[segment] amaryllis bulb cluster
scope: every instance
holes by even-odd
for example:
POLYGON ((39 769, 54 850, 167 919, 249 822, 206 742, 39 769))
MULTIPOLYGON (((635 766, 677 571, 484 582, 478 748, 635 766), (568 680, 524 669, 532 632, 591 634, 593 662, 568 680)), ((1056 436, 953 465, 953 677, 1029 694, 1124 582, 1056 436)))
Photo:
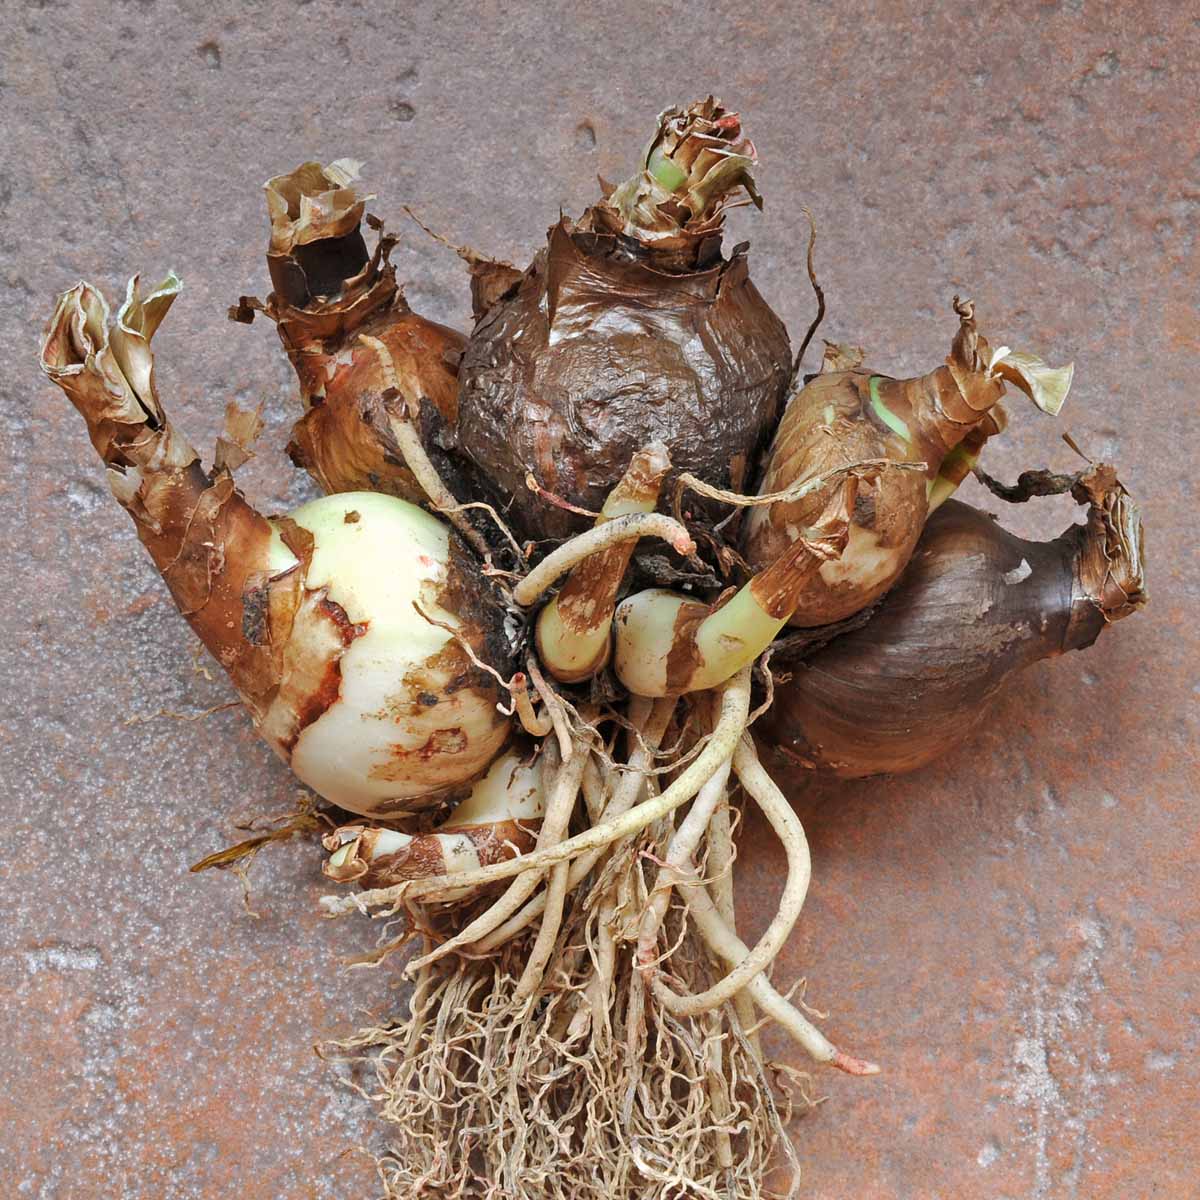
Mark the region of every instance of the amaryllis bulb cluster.
POLYGON ((862 352, 832 345, 818 374, 800 378, 786 329, 751 282, 745 246, 722 252, 727 210, 763 200, 752 174, 758 155, 738 116, 712 97, 662 113, 636 172, 573 221, 563 216, 523 270, 464 247, 475 326, 468 337, 411 311, 388 259, 396 238, 367 213, 355 161, 309 162, 267 181, 271 291, 265 303, 243 296, 230 315, 271 318, 296 371, 302 408, 288 450, 326 494, 281 517, 259 513, 233 484, 248 423, 235 418, 210 470, 171 422, 157 395, 150 341, 181 287, 174 275, 146 294, 135 275, 114 323, 97 288, 82 282, 61 296, 42 346, 42 367, 82 414, 111 484, 183 616, 227 672, 261 735, 338 816, 324 836, 327 878, 362 890, 323 898, 329 915, 363 912, 410 922, 372 961, 416 940, 408 1016, 364 1030, 353 1044, 372 1051, 396 1144, 379 1167, 390 1195, 518 1196, 547 1178, 573 1200, 663 1200, 680 1194, 761 1198, 780 1126, 758 1028, 772 1021, 815 1061, 861 1076, 879 1068, 837 1047, 769 971, 800 914, 812 869, 802 826, 757 757, 756 736, 777 746, 791 767, 848 777, 915 769, 977 729, 1002 682, 1033 661, 1081 647, 1146 602, 1140 515, 1109 465, 1029 485, 1074 494, 1088 520, 1048 544, 1019 540, 951 496, 1007 421, 999 402, 1009 384, 1055 415, 1073 376, 1026 352, 988 344, 969 301, 954 301, 958 327, 945 362, 918 378, 896 379, 864 367, 862 352), (752 946, 737 933, 731 800, 735 786, 760 810, 787 857, 778 911, 752 946))

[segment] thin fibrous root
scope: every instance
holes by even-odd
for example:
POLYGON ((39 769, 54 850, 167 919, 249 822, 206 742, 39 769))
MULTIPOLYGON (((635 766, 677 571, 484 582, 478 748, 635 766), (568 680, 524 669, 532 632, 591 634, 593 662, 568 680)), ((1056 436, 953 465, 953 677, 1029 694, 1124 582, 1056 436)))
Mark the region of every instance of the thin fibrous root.
POLYGON ((508 543, 514 554, 516 562, 520 564, 523 568, 527 568, 527 557, 523 548, 497 511, 494 506, 485 502, 476 500, 457 504, 454 509, 446 509, 447 515, 452 511, 463 512, 473 510, 481 510, 487 513, 492 519, 498 530, 508 543))
MULTIPOLYGON (((631 702, 630 719, 634 724, 634 734, 640 733, 639 743, 630 754, 627 773, 623 774, 602 816, 611 819, 629 810, 642 789, 650 762, 662 739, 675 707, 675 699, 652 702, 635 697, 631 702)), ((478 952, 491 952, 525 928, 544 911, 546 895, 542 893, 533 898, 507 922, 475 945, 478 952)), ((581 855, 572 862, 568 878, 568 889, 576 888, 592 871, 608 847, 600 847, 581 855)))
POLYGON ((897 462, 884 458, 874 458, 843 465, 824 473, 806 478, 784 490, 752 496, 718 488, 687 472, 680 473, 676 479, 674 492, 677 498, 687 489, 705 497, 737 507, 753 507, 792 502, 821 489, 842 478, 852 475, 869 475, 883 470, 926 471, 927 465, 923 462, 897 462))
MULTIPOLYGON (((491 1200, 497 1195, 543 1200, 677 1200, 684 1195, 720 1200, 766 1200, 773 1151, 786 1136, 766 1072, 727 1008, 686 1019, 640 1004, 644 990, 631 955, 620 954, 602 1003, 622 1051, 595 1037, 582 1045, 567 1032, 582 987, 593 967, 578 951, 594 934, 596 909, 570 899, 544 985, 533 1004, 514 998, 514 981, 530 945, 523 937, 483 960, 459 958, 420 972, 407 1019, 364 1031, 340 1044, 341 1053, 368 1068, 359 1090, 376 1101, 393 1130, 393 1144, 379 1164, 389 1198, 425 1195, 470 1200, 491 1200)), ((671 968, 686 987, 703 988, 711 976, 711 957, 676 905, 669 916, 668 939, 679 944, 671 968)), ((800 1175, 792 1151, 789 1195, 795 1196, 800 1175)))

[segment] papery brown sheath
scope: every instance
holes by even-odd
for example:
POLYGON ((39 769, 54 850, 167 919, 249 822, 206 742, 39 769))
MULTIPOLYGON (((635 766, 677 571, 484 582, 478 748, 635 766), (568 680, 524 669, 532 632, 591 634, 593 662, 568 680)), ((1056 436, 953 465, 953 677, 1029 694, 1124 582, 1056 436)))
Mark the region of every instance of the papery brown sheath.
MULTIPOLYGON (((110 330, 108 304, 94 287, 82 282, 61 297, 42 344, 43 371, 60 386, 86 420, 92 444, 104 462, 112 492, 134 520, 138 535, 160 572, 176 604, 209 651, 227 671, 251 711, 261 719, 275 697, 281 673, 281 654, 301 599, 300 575, 271 583, 268 557, 272 531, 270 523, 246 503, 227 468, 205 471, 195 450, 169 421, 158 399, 149 342, 181 288, 174 275, 143 298, 135 275, 115 326, 110 330)), ((296 555, 306 552, 303 531, 289 530, 296 555)))
POLYGON ((343 159, 325 166, 311 161, 265 184, 271 227, 268 264, 274 289, 264 305, 244 297, 229 315, 248 323, 259 310, 273 321, 298 377, 305 413, 294 426, 288 450, 295 464, 308 471, 326 493, 360 490, 382 491, 419 504, 427 498, 402 460, 373 427, 366 410, 391 386, 398 385, 419 426, 422 440, 443 476, 452 484, 459 480, 459 466, 448 454, 457 422, 457 370, 466 337, 411 311, 388 258, 396 239, 381 232, 375 250, 369 253, 361 230, 367 198, 354 187, 358 164, 343 159), (385 343, 396 379, 386 378, 378 353, 360 339, 365 335, 385 343))

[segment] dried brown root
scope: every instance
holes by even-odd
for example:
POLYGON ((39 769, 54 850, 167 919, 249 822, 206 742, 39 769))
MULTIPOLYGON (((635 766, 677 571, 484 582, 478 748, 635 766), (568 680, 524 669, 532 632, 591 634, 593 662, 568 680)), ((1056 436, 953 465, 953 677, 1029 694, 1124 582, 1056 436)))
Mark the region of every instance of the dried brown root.
POLYGON ((1022 471, 1014 485, 1006 485, 976 465, 973 469, 974 476, 993 494, 1009 503, 1024 503, 1034 498, 1061 495, 1071 491, 1085 472, 1078 472, 1071 474, 1054 473, 1045 469, 1022 471))
POLYGON ((804 356, 808 347, 823 321, 826 314, 826 302, 824 292, 817 279, 814 264, 814 254, 817 237, 817 231, 815 219, 810 209, 806 206, 801 207, 809 222, 810 228, 806 264, 807 273, 817 304, 817 311, 794 357, 792 375, 793 381, 799 375, 804 356))
MULTIPOLYGON (((644 990, 631 953, 620 953, 603 1002, 616 1051, 603 1036, 580 1039, 570 1022, 594 968, 592 953, 578 954, 580 945, 594 946, 599 909, 576 893, 570 899, 538 995, 532 1000, 517 998, 517 979, 533 939, 525 934, 486 958, 440 961, 419 972, 406 1022, 363 1030, 337 1046, 344 1056, 369 1063, 375 1079, 364 1088, 394 1130, 393 1145, 379 1164, 389 1197, 510 1197, 514 1200, 663 1200, 683 1196, 758 1199, 772 1194, 764 1188, 788 1112, 780 1111, 761 1063, 728 1007, 681 1019, 644 1000, 644 990)), ((663 930, 674 945, 670 970, 687 988, 704 990, 714 969, 704 945, 687 926, 684 909, 676 904, 667 915, 663 930)), ((627 898, 634 906, 645 899, 644 888, 635 887, 627 898)), ((800 1175, 794 1161, 789 1195, 796 1195, 800 1175)), ((621 882, 637 882, 636 866, 621 882)))

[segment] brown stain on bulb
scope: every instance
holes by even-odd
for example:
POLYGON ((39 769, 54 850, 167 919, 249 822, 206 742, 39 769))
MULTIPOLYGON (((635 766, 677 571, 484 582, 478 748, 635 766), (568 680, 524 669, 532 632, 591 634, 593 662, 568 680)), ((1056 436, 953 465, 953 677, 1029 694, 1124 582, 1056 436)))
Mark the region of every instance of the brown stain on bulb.
POLYGON ((317 602, 318 608, 336 627, 342 640, 343 646, 347 647, 357 638, 364 635, 368 631, 369 622, 353 623, 349 618, 344 608, 336 602, 330 599, 326 595, 322 595, 317 602))
POLYGON ((337 659, 328 662, 315 685, 296 705, 292 732, 280 740, 279 744, 285 755, 289 758, 304 730, 319 720, 340 697, 342 678, 340 663, 337 659))
POLYGON ((597 625, 597 614, 603 619, 605 610, 610 613, 615 595, 634 547, 632 543, 608 552, 591 555, 576 566, 558 596, 558 614, 564 626, 575 634, 590 632, 597 625))
POLYGON ((499 672, 511 673, 512 652, 504 631, 504 611, 479 565, 454 532, 450 533, 448 564, 436 579, 423 581, 413 620, 427 618, 439 626, 453 626, 455 633, 433 653, 401 674, 380 710, 363 714, 364 720, 394 723, 408 734, 404 744, 390 744, 369 770, 370 779, 397 784, 397 790, 418 793, 407 799, 382 800, 371 810, 377 815, 424 809, 487 765, 507 740, 511 722, 497 711, 502 688, 496 676, 473 661, 468 649, 499 672))
MULTIPOLYGON (((762 492, 782 491, 804 478, 857 461, 882 458, 898 462, 921 461, 915 448, 882 423, 870 407, 869 372, 851 371, 819 376, 794 395, 777 430, 760 488, 762 492)), ((893 566, 877 578, 860 579, 852 558, 811 575, 790 622, 798 626, 818 626, 841 620, 878 599, 900 571, 917 540, 926 514, 926 478, 922 472, 889 470, 862 488, 856 500, 853 525, 868 536, 872 554, 883 560, 893 557, 893 566)), ((795 500, 752 510, 744 525, 743 551, 751 565, 761 569, 780 558, 792 542, 820 520, 836 484, 795 500)))
POLYGON ((405 848, 375 857, 371 855, 369 847, 363 847, 363 855, 357 860, 363 869, 358 877, 361 886, 365 888, 384 887, 410 879, 422 878, 445 873, 445 860, 441 843, 436 836, 416 836, 405 848))
POLYGON ((697 603, 683 603, 678 609, 671 637, 671 647, 664 664, 665 676, 665 695, 680 695, 688 690, 692 680, 703 666, 704 661, 696 641, 697 630, 712 610, 709 606, 697 603))
MULTIPOLYGON (((355 837, 354 853, 350 860, 335 868, 325 864, 324 874, 341 882, 357 881, 362 888, 388 887, 409 880, 444 874, 450 864, 445 852, 445 837, 465 839, 472 846, 475 861, 465 863, 471 867, 482 867, 505 861, 533 849, 541 823, 540 818, 521 822, 509 820, 480 825, 448 826, 434 832, 418 834, 405 846, 384 854, 374 854, 374 847, 380 836, 380 830, 355 826, 345 827, 324 838, 326 849, 335 850, 346 838, 355 837)), ((456 867, 462 863, 457 854, 452 861, 456 867)))
POLYGON ((394 744, 387 749, 388 759, 374 765, 369 772, 369 777, 374 780, 392 782, 409 779, 421 766, 434 760, 461 755, 471 747, 469 736, 462 727, 435 729, 419 747, 411 748, 394 744))
POLYGON ((290 732, 279 739, 279 746, 286 756, 290 756, 304 731, 319 720, 340 699, 342 682, 341 655, 358 637, 366 634, 369 622, 355 623, 350 620, 344 608, 322 592, 309 594, 309 599, 317 617, 329 623, 335 644, 329 646, 330 639, 325 639, 330 651, 321 666, 309 670, 309 685, 307 690, 297 689, 294 707, 294 720, 290 732))

